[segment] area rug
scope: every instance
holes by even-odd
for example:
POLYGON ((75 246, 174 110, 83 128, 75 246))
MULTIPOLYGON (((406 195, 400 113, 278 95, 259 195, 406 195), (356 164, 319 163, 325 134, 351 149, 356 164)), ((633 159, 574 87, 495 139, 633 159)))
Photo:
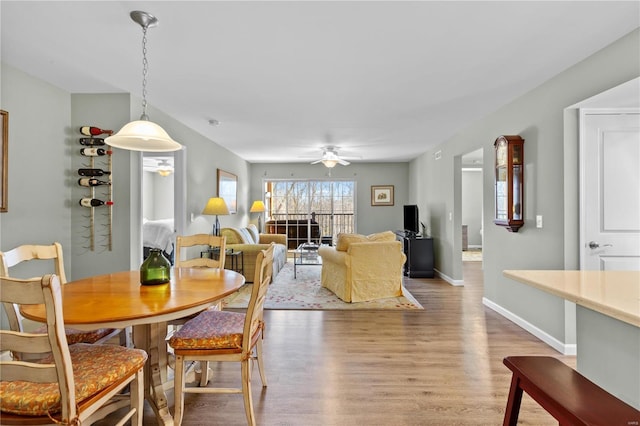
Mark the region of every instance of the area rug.
MULTIPOLYGON (((404 296, 354 303, 347 303, 341 300, 332 292, 320 285, 321 266, 304 266, 296 268, 296 279, 294 275, 292 262, 288 262, 276 277, 274 282, 270 285, 265 303, 265 309, 294 310, 409 310, 425 309, 406 289, 403 289, 404 296)), ((245 284, 238 292, 223 299, 223 308, 246 308, 250 297, 251 289, 253 284, 245 284)))

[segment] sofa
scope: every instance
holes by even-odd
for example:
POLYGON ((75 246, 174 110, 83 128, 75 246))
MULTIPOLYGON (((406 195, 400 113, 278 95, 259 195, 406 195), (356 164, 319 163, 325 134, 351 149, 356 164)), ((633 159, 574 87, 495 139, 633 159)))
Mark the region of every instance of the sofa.
POLYGON ((338 234, 336 247, 326 246, 319 246, 318 253, 322 258, 321 285, 330 290, 345 302, 358 302, 399 296, 403 295, 403 266, 406 260, 401 244, 391 230, 366 236, 359 234, 338 234))
MULTIPOLYGON (((268 249, 271 242, 275 243, 273 261, 272 280, 285 265, 287 258, 287 239, 286 235, 280 234, 260 234, 255 224, 251 224, 244 228, 221 228, 221 236, 226 237, 226 248, 243 252, 243 269, 246 282, 252 283, 256 282, 254 278, 257 254, 262 250, 268 249)), ((231 269, 231 259, 227 256, 225 267, 231 269)))

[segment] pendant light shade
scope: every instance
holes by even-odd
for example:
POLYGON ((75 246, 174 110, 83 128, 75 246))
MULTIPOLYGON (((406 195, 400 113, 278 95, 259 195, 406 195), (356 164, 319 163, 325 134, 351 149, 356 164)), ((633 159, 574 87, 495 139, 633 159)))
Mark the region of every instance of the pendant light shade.
POLYGON ((170 152, 180 150, 183 146, 172 139, 164 129, 158 125, 150 121, 142 120, 137 120, 129 123, 122 127, 116 134, 106 138, 105 142, 112 147, 135 151, 160 152, 170 152))
POLYGON ((172 139, 162 127, 148 120, 146 113, 147 102, 146 97, 147 90, 146 89, 148 65, 147 57, 146 38, 147 29, 158 25, 158 20, 152 15, 142 11, 132 11, 130 14, 131 18, 142 27, 143 31, 142 47, 143 57, 142 88, 143 101, 142 102, 143 112, 139 120, 128 123, 117 133, 106 138, 104 142, 112 147, 135 151, 158 152, 168 152, 180 150, 183 147, 179 143, 172 139))

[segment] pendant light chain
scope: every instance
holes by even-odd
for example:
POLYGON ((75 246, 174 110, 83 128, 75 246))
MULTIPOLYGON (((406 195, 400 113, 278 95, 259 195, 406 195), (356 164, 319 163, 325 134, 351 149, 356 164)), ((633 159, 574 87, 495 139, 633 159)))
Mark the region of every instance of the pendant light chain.
POLYGON ((143 25, 143 29, 142 48, 143 57, 142 84, 142 104, 143 112, 141 116, 141 120, 148 120, 148 117, 146 113, 147 102, 146 98, 147 94, 146 84, 147 85, 148 62, 147 57, 147 47, 146 49, 147 39, 146 35, 147 31, 147 27, 143 25))
POLYGON ((172 152, 182 149, 182 145, 172 139, 166 131, 159 125, 149 120, 146 112, 147 102, 147 77, 148 71, 147 48, 147 29, 157 25, 158 21, 154 16, 144 11, 135 10, 130 12, 130 16, 133 21, 141 26, 143 31, 142 44, 142 51, 143 57, 142 66, 142 114, 138 120, 133 120, 125 125, 114 135, 105 138, 105 143, 113 147, 131 151, 152 152, 172 152))

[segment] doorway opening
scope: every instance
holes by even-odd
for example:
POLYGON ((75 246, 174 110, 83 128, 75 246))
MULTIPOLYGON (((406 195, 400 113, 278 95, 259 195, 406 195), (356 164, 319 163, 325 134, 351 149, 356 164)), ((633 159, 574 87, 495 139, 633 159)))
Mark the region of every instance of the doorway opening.
POLYGON ((166 153, 143 153, 142 162, 141 192, 142 196, 141 208, 142 238, 142 253, 143 259, 147 257, 151 248, 160 248, 173 265, 174 258, 175 236, 183 233, 186 225, 186 179, 185 174, 186 148, 179 151, 166 153))
POLYGON ((460 213, 462 227, 461 234, 462 239, 461 246, 462 250, 461 253, 462 261, 482 262, 483 256, 483 149, 481 148, 463 155, 461 161, 461 215, 460 213))

